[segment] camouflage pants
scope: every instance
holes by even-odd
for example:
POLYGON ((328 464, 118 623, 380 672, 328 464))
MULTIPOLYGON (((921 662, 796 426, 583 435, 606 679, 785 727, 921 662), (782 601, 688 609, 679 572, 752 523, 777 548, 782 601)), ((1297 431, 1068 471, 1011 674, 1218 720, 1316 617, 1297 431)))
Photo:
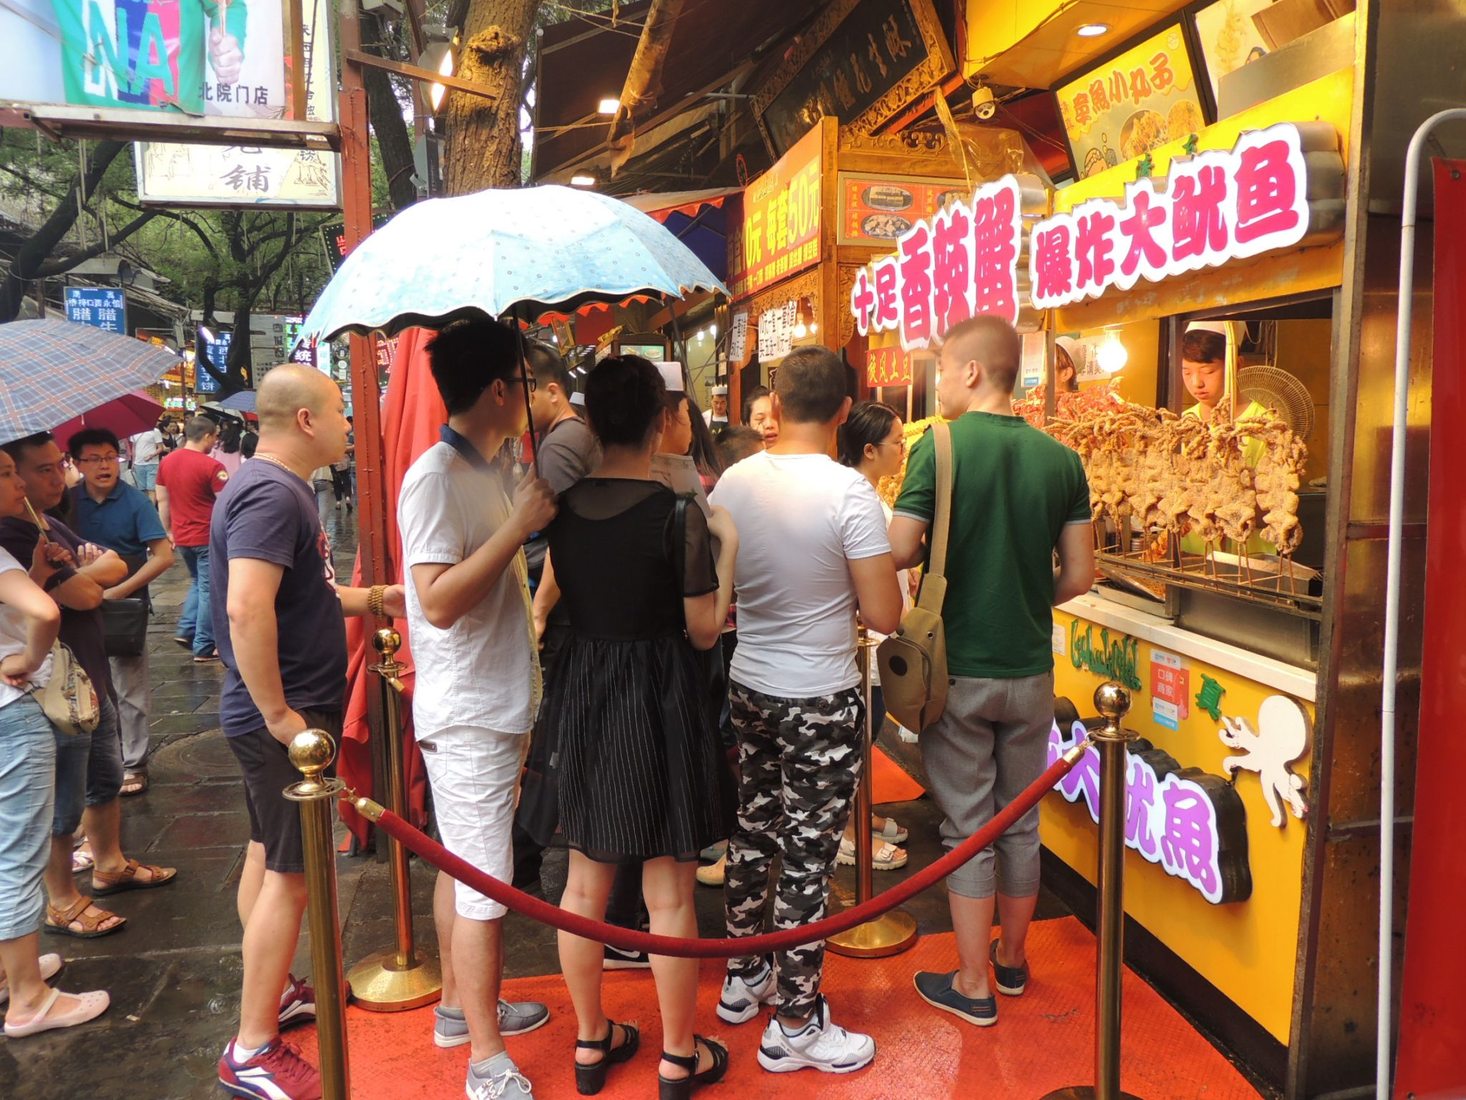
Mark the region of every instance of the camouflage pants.
MULTIPOLYGON (((797 699, 766 696, 734 682, 730 686, 731 721, 737 735, 741 769, 737 823, 729 842, 725 884, 726 923, 730 937, 752 936, 762 931, 774 858, 781 858, 781 869, 774 890, 773 926, 778 929, 808 925, 824 916, 828 883, 848 817, 861 764, 863 703, 856 689, 822 697, 797 699)), ((822 941, 777 954, 779 1016, 799 1020, 813 1013, 821 984, 824 950, 822 941)), ((749 979, 759 976, 766 961, 756 955, 730 959, 729 972, 749 979)))

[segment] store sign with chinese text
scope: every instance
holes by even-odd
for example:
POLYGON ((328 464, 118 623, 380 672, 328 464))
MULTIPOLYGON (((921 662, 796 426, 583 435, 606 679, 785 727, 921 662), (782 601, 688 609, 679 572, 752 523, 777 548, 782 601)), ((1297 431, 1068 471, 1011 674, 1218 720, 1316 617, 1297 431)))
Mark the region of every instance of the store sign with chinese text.
POLYGON ((757 324, 759 357, 761 364, 782 358, 793 349, 794 330, 798 322, 798 304, 794 300, 766 310, 759 315, 757 324))
POLYGON ((911 386, 913 374, 913 356, 898 345, 880 347, 873 347, 868 350, 866 372, 868 387, 911 386))
MULTIPOLYGON (((232 341, 232 333, 228 331, 217 332, 214 339, 210 340, 200 333, 200 350, 219 373, 224 373, 232 341)), ((194 375, 195 392, 200 395, 220 393, 221 385, 202 365, 198 365, 194 375)))
POLYGON ((93 287, 68 287, 65 291, 65 308, 67 320, 96 327, 105 331, 122 335, 126 334, 126 303, 124 290, 115 288, 93 287))
POLYGON ((849 301, 859 334, 897 332, 903 350, 925 348, 956 324, 976 315, 990 314, 1017 323, 1022 295, 1018 280, 1023 233, 1022 187, 1012 175, 980 186, 969 201, 952 201, 929 219, 917 220, 896 242, 896 254, 879 260, 858 271, 849 301))
POLYGON ((1032 302, 1037 309, 1056 308, 1098 297, 1110 290, 1128 291, 1142 279, 1155 282, 1268 252, 1296 247, 1313 231, 1307 159, 1300 127, 1289 123, 1243 133, 1231 150, 1210 150, 1172 161, 1167 179, 1141 178, 1125 185, 1124 199, 1093 198, 1040 221, 1032 230, 1028 260, 1032 302))
POLYGON ((1151 649, 1150 690, 1152 702, 1152 716, 1156 724, 1172 730, 1178 730, 1181 722, 1190 716, 1190 672, 1184 665, 1180 657, 1162 650, 1151 649))
POLYGON ((817 125, 768 171, 745 190, 737 253, 730 247, 730 266, 738 271, 728 281, 735 297, 745 297, 817 263, 820 257, 823 159, 825 128, 817 125))
MULTIPOLYGON (((1246 901, 1252 894, 1245 812, 1240 796, 1227 778, 1180 766, 1174 758, 1141 739, 1131 744, 1127 753, 1125 812, 1125 845, 1172 876, 1184 880, 1213 904, 1246 901)), ((1100 755, 1092 744, 1055 789, 1070 803, 1083 801, 1094 823, 1100 821, 1100 755)), ((1061 698, 1055 708, 1066 721, 1056 718, 1049 735, 1046 758, 1052 765, 1086 736, 1085 724, 1073 717, 1073 706, 1061 698)))
MULTIPOLYGON (((339 154, 302 149, 140 142, 135 145, 140 198, 145 202, 178 205, 234 205, 339 208, 339 154)), ((303 31, 307 66, 307 120, 329 121, 335 118, 335 84, 330 35, 330 8, 308 0, 304 5, 303 31)), ((221 83, 206 85, 208 96, 227 105, 249 91, 221 83)))
POLYGON ((1078 176, 1084 178, 1140 156, 1161 145, 1201 131, 1206 126, 1192 65, 1180 25, 1175 24, 1071 82, 1057 87, 1055 94, 1078 176))
POLYGON ((837 244, 888 248, 919 219, 928 219, 947 204, 967 199, 970 190, 959 182, 948 180, 882 176, 841 172, 838 176, 838 219, 837 244))

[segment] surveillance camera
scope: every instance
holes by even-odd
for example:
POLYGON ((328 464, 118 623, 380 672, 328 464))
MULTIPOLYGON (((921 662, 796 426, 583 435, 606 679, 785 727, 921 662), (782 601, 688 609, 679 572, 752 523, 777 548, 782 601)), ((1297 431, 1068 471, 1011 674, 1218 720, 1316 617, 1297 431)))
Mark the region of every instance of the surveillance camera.
POLYGON ((983 121, 991 120, 996 115, 998 104, 991 88, 985 85, 977 88, 972 95, 972 105, 977 118, 983 121))

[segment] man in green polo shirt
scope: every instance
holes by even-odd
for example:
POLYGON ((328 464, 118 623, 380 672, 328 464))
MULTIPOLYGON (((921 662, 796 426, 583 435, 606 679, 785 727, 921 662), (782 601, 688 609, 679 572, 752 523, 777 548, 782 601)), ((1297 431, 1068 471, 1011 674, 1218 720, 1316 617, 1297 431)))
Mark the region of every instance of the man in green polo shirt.
MULTIPOLYGON (((944 620, 950 680, 945 715, 919 735, 932 795, 945 816, 941 833, 949 850, 981 828, 1045 770, 1047 736, 1053 721, 1052 607, 1087 591, 1095 575, 1088 486, 1078 455, 1013 414, 1012 395, 1021 364, 1022 344, 1011 324, 984 315, 951 328, 941 349, 936 384, 940 413, 951 420, 954 469, 944 620)), ((916 974, 917 991, 932 1005, 982 1027, 998 1018, 988 972, 990 954, 999 993, 1021 995, 1028 976, 1024 942, 1039 888, 1038 812, 1035 807, 990 847, 947 878, 959 963, 956 972, 916 974), (995 904, 1002 938, 989 946, 995 904)), ((897 568, 919 564, 935 509, 935 451, 929 433, 914 445, 889 532, 897 568)))

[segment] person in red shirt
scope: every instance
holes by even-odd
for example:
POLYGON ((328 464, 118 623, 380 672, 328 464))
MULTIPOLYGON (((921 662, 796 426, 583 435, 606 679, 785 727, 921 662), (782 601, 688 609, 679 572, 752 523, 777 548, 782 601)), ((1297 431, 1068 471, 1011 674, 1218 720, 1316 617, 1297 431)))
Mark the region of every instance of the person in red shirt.
POLYGON ((194 663, 218 662, 210 608, 209 533, 215 498, 229 479, 225 467, 209 455, 217 439, 218 425, 206 416, 195 416, 186 423, 184 445, 164 457, 159 465, 156 484, 158 512, 170 539, 190 572, 191 580, 174 640, 192 650, 194 663))

